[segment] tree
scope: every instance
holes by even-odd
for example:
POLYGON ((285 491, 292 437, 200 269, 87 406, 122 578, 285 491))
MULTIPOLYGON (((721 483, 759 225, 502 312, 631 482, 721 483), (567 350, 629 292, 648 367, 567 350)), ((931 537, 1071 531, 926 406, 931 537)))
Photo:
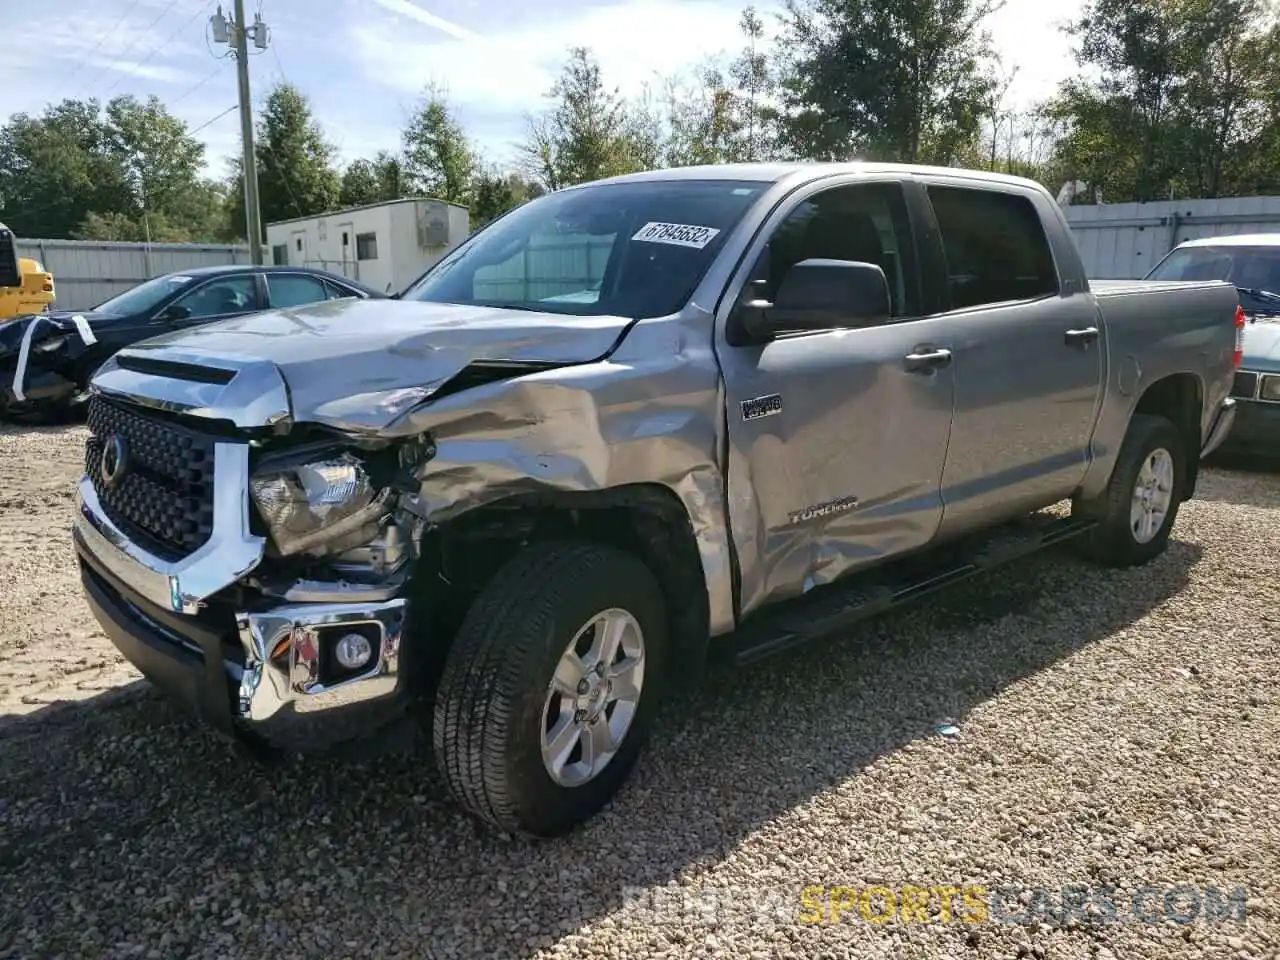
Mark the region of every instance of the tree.
POLYGON ((476 230, 512 209, 541 194, 538 186, 513 173, 504 173, 489 165, 482 167, 473 182, 472 202, 469 210, 472 230, 476 230))
POLYGON ((992 0, 788 0, 780 35, 781 67, 779 126, 785 150, 798 157, 833 160, 859 156, 895 161, 950 163, 977 141, 992 85, 990 44, 981 24, 993 9, 992 0))
POLYGON ((429 85, 402 135, 404 173, 413 190, 418 193, 455 203, 468 204, 474 178, 479 164, 475 152, 447 98, 447 94, 441 87, 429 85))
MULTIPOLYGON (((286 219, 316 215, 336 207, 340 193, 340 179, 333 165, 334 149, 327 141, 312 115, 309 102, 297 88, 282 82, 270 91, 259 121, 255 147, 261 216, 264 225, 286 219)), ((236 221, 241 236, 245 236, 243 200, 234 206, 236 221)), ((233 190, 243 197, 242 184, 233 190)))
POLYGON ((154 97, 145 102, 123 95, 112 100, 103 110, 96 101, 65 101, 47 109, 41 117, 17 114, 0 131, 0 212, 16 231, 25 236, 188 241, 224 239, 228 233, 220 186, 203 178, 204 145, 154 97))
POLYGON ((735 152, 743 161, 757 161, 767 158, 773 151, 772 109, 768 101, 776 86, 768 56, 763 50, 764 24, 755 8, 749 5, 740 16, 739 27, 746 41, 746 45, 729 67, 728 72, 734 83, 733 111, 735 115, 739 144, 735 152))
POLYGON ((371 160, 361 158, 351 162, 342 174, 339 199, 340 205, 344 207, 375 203, 382 200, 377 172, 371 160))
POLYGON ((66 100, 48 107, 41 116, 17 113, 0 130, 0 218, 21 237, 68 238, 91 211, 121 211, 128 203, 129 187, 117 158, 109 151, 110 136, 98 102, 66 100))
POLYGON ((1280 160, 1275 149, 1266 147, 1274 114, 1267 109, 1280 80, 1276 26, 1263 0, 1093 0, 1067 29, 1077 42, 1076 60, 1097 78, 1068 81, 1048 109, 1066 128, 1055 157, 1069 179, 1085 181, 1111 200, 1149 200, 1180 196, 1213 197, 1261 186, 1257 175, 1280 160))
POLYGON ((662 159, 663 165, 673 167, 730 162, 743 158, 738 149, 741 125, 736 109, 735 97, 722 70, 714 60, 709 60, 699 67, 692 78, 678 76, 667 78, 664 84, 664 97, 666 132, 662 159))
POLYGON ((587 48, 573 47, 559 77, 547 95, 549 106, 543 113, 527 117, 528 134, 520 149, 526 174, 549 190, 642 169, 645 155, 652 152, 652 144, 643 136, 644 118, 639 118, 617 91, 605 88, 599 65, 587 48))

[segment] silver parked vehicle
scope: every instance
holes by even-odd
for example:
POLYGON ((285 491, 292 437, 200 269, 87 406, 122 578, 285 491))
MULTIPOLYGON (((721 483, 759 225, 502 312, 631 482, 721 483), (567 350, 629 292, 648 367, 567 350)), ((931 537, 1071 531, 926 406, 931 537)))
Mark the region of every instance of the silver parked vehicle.
POLYGON ((952 169, 854 163, 725 166, 656 171, 568 188, 522 206, 474 235, 394 300, 344 300, 228 320, 125 348, 96 375, 73 532, 87 597, 102 627, 133 664, 218 729, 256 743, 303 749, 384 731, 427 703, 438 764, 455 798, 500 829, 550 836, 570 829, 606 804, 630 771, 659 707, 687 694, 712 649, 746 660, 836 631, 961 578, 1069 538, 1103 565, 1141 565, 1163 552, 1181 502, 1194 493, 1200 460, 1232 425, 1237 293, 1228 282, 1090 284, 1058 205, 1035 182, 952 169), (1070 517, 1037 512, 1071 497, 1070 517))

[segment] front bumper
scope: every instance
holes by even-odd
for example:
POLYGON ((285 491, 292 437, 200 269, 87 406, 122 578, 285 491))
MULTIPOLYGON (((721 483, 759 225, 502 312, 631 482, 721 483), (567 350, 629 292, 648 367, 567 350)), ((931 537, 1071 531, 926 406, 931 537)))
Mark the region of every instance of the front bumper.
POLYGON ((263 542, 248 531, 246 484, 237 482, 247 465, 242 446, 220 444, 214 459, 220 501, 215 505, 214 532, 208 544, 178 564, 165 562, 136 546, 104 515, 88 479, 81 481, 72 531, 86 599, 108 638, 151 682, 223 734, 251 736, 282 748, 309 750, 357 738, 397 717, 410 700, 401 652, 407 602, 403 598, 337 603, 254 603, 253 609, 236 609, 225 590, 260 562, 263 542), (368 639, 373 655, 359 671, 343 671, 331 652, 339 636, 355 631, 368 639))
POLYGON ((1238 413, 1229 434, 1219 448, 1224 453, 1236 453, 1250 455, 1273 456, 1280 454, 1280 402, 1241 399, 1237 403, 1238 413))
POLYGON ((54 371, 36 369, 29 364, 23 386, 24 400, 19 402, 13 391, 13 383, 15 372, 15 363, 11 361, 6 364, 0 362, 0 410, 11 409, 15 410, 34 409, 47 405, 55 405, 72 400, 80 392, 75 382, 54 371))
POLYGON ((1201 450, 1201 459, 1206 458, 1213 454, 1226 440, 1230 434, 1238 414, 1239 405, 1235 399, 1227 397, 1220 407, 1201 450))

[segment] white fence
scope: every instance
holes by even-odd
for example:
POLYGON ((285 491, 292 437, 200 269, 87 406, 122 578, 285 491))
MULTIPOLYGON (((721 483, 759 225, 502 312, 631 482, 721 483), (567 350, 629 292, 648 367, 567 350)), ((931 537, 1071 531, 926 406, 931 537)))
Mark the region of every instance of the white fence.
POLYGON ((36 259, 53 275, 56 293, 55 308, 84 310, 149 278, 196 267, 250 262, 248 246, 184 244, 155 244, 89 241, 20 239, 16 243, 18 256, 36 259))
POLYGON ((1172 248, 1187 239, 1258 232, 1280 232, 1280 197, 1247 197, 1243 198, 1186 200, 1067 206, 1064 210, 1081 253, 1088 276, 1099 279, 1140 279, 1172 248))

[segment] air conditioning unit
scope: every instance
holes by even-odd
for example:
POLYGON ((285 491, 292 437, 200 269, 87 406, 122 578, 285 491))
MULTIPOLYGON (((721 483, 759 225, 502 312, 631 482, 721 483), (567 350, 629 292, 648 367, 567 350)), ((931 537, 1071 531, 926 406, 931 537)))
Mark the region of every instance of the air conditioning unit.
POLYGON ((423 201, 417 205, 416 223, 418 245, 423 248, 442 247, 448 245, 450 240, 449 223, 449 205, 439 201, 423 201))

